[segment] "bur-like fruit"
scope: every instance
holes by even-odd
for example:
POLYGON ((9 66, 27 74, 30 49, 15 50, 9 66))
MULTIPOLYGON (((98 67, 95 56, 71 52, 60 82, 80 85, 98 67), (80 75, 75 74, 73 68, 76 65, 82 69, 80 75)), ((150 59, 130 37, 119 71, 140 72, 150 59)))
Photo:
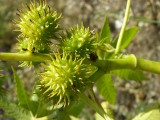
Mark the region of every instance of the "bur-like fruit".
POLYGON ((70 53, 76 53, 77 57, 82 58, 86 57, 89 58, 90 53, 94 52, 96 43, 95 38, 96 38, 95 35, 90 32, 89 28, 85 28, 83 25, 79 26, 77 24, 77 27, 73 28, 71 28, 70 32, 67 38, 62 42, 62 46, 63 50, 64 50, 70 53))
POLYGON ((44 72, 40 73, 41 77, 39 81, 39 87, 41 92, 45 99, 52 100, 56 104, 61 104, 64 106, 66 106, 70 104, 70 102, 76 100, 74 99, 78 99, 78 95, 79 93, 84 91, 90 84, 92 84, 91 80, 87 79, 95 72, 95 67, 90 65, 87 65, 83 64, 83 60, 81 59, 77 60, 72 58, 72 56, 67 54, 63 52, 63 54, 62 55, 58 54, 55 55, 56 58, 51 61, 48 61, 46 65, 43 65, 44 69, 44 72))
POLYGON ((20 37, 17 39, 22 42, 21 43, 23 47, 23 48, 19 49, 21 50, 19 51, 24 50, 32 51, 34 48, 36 52, 44 53, 49 51, 47 49, 51 47, 49 46, 51 42, 50 39, 54 39, 58 30, 60 29, 58 24, 61 16, 58 16, 56 11, 52 12, 50 8, 46 3, 45 1, 41 2, 41 0, 39 3, 33 2, 28 6, 27 7, 26 5, 24 10, 18 10, 19 20, 16 21, 16 25, 17 25, 19 29, 16 31, 20 31, 21 33, 20 37))

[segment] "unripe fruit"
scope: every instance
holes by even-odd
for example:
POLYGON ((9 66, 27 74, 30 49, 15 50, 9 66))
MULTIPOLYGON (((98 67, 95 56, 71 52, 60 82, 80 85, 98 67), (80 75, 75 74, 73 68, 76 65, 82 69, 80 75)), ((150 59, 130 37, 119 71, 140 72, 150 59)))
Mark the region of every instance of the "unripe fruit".
POLYGON ((83 24, 81 27, 77 26, 77 27, 71 29, 70 32, 71 35, 65 39, 62 43, 62 46, 63 50, 64 50, 70 53, 76 53, 77 56, 81 58, 85 57, 89 58, 89 54, 93 52, 94 52, 95 45, 96 41, 95 43, 95 37, 89 30, 89 28, 84 28, 83 24))
POLYGON ((21 31, 21 37, 22 35, 24 40, 18 40, 21 41, 21 45, 25 47, 20 49, 26 49, 29 51, 30 51, 35 48, 36 52, 43 53, 48 53, 48 50, 51 42, 50 39, 54 39, 56 35, 56 33, 59 29, 59 25, 58 23, 60 19, 60 16, 58 16, 56 11, 52 12, 51 11, 49 6, 47 6, 45 2, 42 2, 38 3, 31 3, 30 6, 26 6, 25 10, 23 11, 19 11, 19 13, 16 13, 20 16, 20 20, 16 20, 16 25, 20 28, 16 31, 21 31))
POLYGON ((18 52, 25 53, 23 52, 38 53, 49 53, 50 51, 50 46, 51 42, 49 41, 46 42, 44 41, 39 40, 41 41, 37 41, 33 39, 25 37, 22 33, 21 35, 18 36, 18 42, 16 46, 16 48, 20 51, 18 52))
POLYGON ((56 104, 61 104, 64 106, 69 105, 71 101, 77 99, 78 95, 79 92, 83 92, 88 85, 93 83, 88 79, 95 71, 95 67, 93 66, 83 64, 83 60, 82 59, 78 60, 72 58, 72 56, 67 54, 63 52, 63 54, 62 55, 56 54, 56 58, 52 61, 46 62, 49 64, 43 66, 45 70, 45 71, 41 73, 41 77, 39 81, 39 87, 41 92, 44 97, 49 99, 50 100, 54 100, 52 101, 56 104))
POLYGON ((26 7, 26 10, 24 11, 20 11, 20 21, 17 21, 17 25, 20 29, 18 30, 23 33, 22 34, 29 38, 35 39, 38 40, 49 40, 47 39, 52 38, 56 35, 53 33, 57 32, 57 31, 59 28, 58 21, 59 23, 60 15, 58 18, 56 10, 52 13, 49 6, 46 5, 46 3, 42 2, 38 3, 31 3, 31 5, 26 7))

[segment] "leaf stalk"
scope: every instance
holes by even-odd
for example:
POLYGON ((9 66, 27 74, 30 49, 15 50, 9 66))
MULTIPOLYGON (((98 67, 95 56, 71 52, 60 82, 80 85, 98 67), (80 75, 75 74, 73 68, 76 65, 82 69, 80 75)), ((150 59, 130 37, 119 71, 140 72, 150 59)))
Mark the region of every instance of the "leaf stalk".
POLYGON ((120 52, 120 48, 123 36, 126 26, 128 20, 130 9, 131 4, 132 0, 127 0, 127 2, 125 14, 123 23, 120 33, 117 43, 116 47, 115 54, 118 54, 120 52))

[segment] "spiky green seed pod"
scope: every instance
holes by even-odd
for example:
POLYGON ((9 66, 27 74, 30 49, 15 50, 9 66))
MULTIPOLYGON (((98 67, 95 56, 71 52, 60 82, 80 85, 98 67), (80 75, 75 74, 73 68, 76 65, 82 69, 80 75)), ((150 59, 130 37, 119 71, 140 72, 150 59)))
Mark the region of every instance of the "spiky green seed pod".
MULTIPOLYGON (((22 53, 28 52, 32 54, 33 53, 49 53, 51 50, 51 39, 54 39, 56 35, 56 34, 60 28, 58 23, 60 19, 61 16, 58 16, 56 11, 54 12, 52 12, 49 6, 48 7, 45 1, 40 1, 39 3, 33 2, 28 6, 24 6, 24 10, 18 10, 18 14, 20 18, 19 20, 15 21, 17 26, 20 28, 16 31, 20 31, 21 33, 18 38, 17 49, 22 53)), ((24 61, 20 66, 32 66, 33 61, 32 63, 31 61, 29 62, 24 61)))
POLYGON ((50 49, 51 40, 49 39, 54 39, 56 35, 56 34, 60 28, 58 23, 60 19, 61 16, 58 16, 56 11, 52 12, 49 6, 48 7, 45 1, 43 2, 36 3, 31 3, 30 5, 25 7, 25 10, 21 11, 18 12, 20 13, 16 13, 19 15, 20 19, 16 21, 16 25, 20 28, 16 31, 20 31, 21 33, 20 37, 18 37, 18 39, 19 43, 16 45, 19 45, 18 48, 21 52, 25 51, 43 53, 49 53, 50 49))
POLYGON ((64 106, 69 105, 71 101, 72 101, 78 98, 78 93, 83 91, 89 84, 93 84, 92 83, 88 78, 95 72, 95 67, 93 66, 83 64, 83 60, 82 59, 78 60, 72 58, 72 56, 65 53, 63 53, 63 55, 56 54, 55 56, 56 58, 52 60, 54 61, 49 61, 47 65, 43 65, 45 71, 40 74, 41 76, 41 77, 39 81, 39 87, 41 92, 45 99, 47 98, 50 100, 54 100, 52 101, 56 104, 60 104, 64 106))
MULTIPOLYGON (((33 39, 25 37, 23 34, 20 34, 17 39, 18 41, 18 43, 16 45, 16 49, 19 50, 20 53, 24 53, 28 52, 32 54, 33 53, 49 53, 51 49, 49 44, 50 42, 51 41, 46 42, 42 41, 41 42, 33 40, 33 39)), ((38 65, 38 63, 30 61, 23 61, 19 66, 21 67, 28 66, 30 67, 34 65, 34 66, 38 65)))
POLYGON ((62 42, 62 46, 63 50, 64 50, 70 53, 76 53, 77 56, 82 58, 85 57, 89 58, 89 54, 93 52, 94 52, 95 44, 96 43, 95 40, 95 35, 94 35, 90 32, 89 28, 84 28, 83 24, 80 28, 77 24, 77 27, 71 29, 70 32, 71 36, 70 34, 69 37, 68 37, 62 42))
POLYGON ((51 42, 48 40, 47 42, 45 41, 40 40, 38 41, 37 39, 37 41, 33 39, 25 37, 23 34, 20 34, 18 37, 18 42, 16 46, 16 49, 20 50, 18 51, 22 53, 26 52, 35 53, 35 52, 38 53, 49 53, 51 48, 50 47, 51 42))
POLYGON ((52 13, 49 6, 44 2, 39 2, 41 3, 31 3, 28 7, 27 5, 24 11, 19 11, 20 19, 20 20, 16 22, 18 27, 21 28, 17 31, 19 31, 25 36, 32 39, 39 40, 44 40, 44 41, 54 37, 56 32, 59 30, 59 26, 58 21, 59 23, 60 16, 58 16, 56 11, 55 11, 52 13))

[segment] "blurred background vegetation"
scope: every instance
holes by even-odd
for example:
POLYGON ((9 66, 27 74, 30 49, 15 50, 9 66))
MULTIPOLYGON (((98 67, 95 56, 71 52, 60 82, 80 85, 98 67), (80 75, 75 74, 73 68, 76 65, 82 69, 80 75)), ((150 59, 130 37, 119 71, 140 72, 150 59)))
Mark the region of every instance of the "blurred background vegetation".
MULTIPOLYGON (((62 13, 63 17, 61 21, 62 26, 65 28, 79 24, 83 22, 85 26, 99 32, 102 26, 106 15, 108 17, 113 38, 120 30, 122 23, 126 4, 126 0, 46 0, 53 10, 57 10, 59 14, 62 13)), ((138 57, 142 57, 148 59, 160 61, 160 0, 132 0, 132 6, 130 16, 130 20, 127 27, 134 26, 139 26, 140 30, 135 39, 127 49, 127 53, 133 53, 138 57)), ((117 101, 115 107, 113 108, 114 112, 115 120, 128 120, 132 118, 138 111, 142 109, 146 106, 152 103, 156 102, 160 103, 160 75, 157 75, 149 73, 145 73, 150 80, 149 81, 137 82, 130 80, 126 80, 118 78, 113 76, 117 93, 117 101)), ((17 9, 21 9, 23 4, 27 4, 31 0, 0 0, 0 52, 4 51, 9 52, 17 52, 14 48, 16 41, 16 39, 19 33, 14 31, 16 28, 13 20, 19 18, 16 14, 17 9)), ((0 68, 3 68, 3 72, 7 75, 3 78, 4 80, 5 78, 10 100, 16 101, 14 90, 14 86, 13 79, 11 70, 11 65, 16 67, 18 63, 12 62, 8 62, 0 61, 0 68)), ((34 83, 35 78, 32 72, 29 68, 21 68, 17 67, 17 72, 24 81, 26 89, 30 91, 34 83)), ((93 111, 87 107, 86 107, 80 116, 81 116, 82 120, 93 120, 92 115, 93 111), (91 113, 86 115, 86 112, 91 113)), ((4 120, 10 119, 8 117, 4 117, 5 113, 0 110, 0 119, 4 120)))

